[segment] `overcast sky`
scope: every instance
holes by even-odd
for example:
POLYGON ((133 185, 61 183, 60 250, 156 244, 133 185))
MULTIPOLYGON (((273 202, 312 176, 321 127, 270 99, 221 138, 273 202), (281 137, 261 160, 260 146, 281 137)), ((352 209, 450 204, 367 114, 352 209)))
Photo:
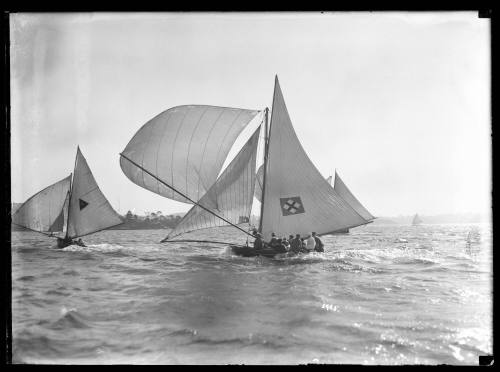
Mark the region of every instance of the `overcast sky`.
POLYGON ((187 211, 190 206, 163 198, 134 184, 123 174, 119 165, 119 154, 139 128, 158 113, 176 105, 203 104, 253 109, 271 107, 275 73, 278 77, 291 119, 300 141, 314 164, 325 177, 334 174, 335 168, 356 197, 376 216, 478 212, 487 212, 490 207, 491 172, 490 121, 490 52, 489 19, 478 19, 476 12, 396 13, 342 13, 263 13, 17 14, 11 15, 11 133, 12 201, 20 203, 38 191, 72 173, 77 144, 81 148, 101 189, 118 212, 162 211, 168 213, 187 211))

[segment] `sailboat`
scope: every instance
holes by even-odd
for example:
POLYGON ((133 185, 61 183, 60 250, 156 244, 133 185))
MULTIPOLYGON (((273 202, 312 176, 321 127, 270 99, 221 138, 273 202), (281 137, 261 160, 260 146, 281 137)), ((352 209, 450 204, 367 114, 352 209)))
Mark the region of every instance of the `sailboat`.
POLYGON ((16 210, 12 217, 12 224, 49 236, 57 238, 57 246, 61 248, 76 243, 73 239, 82 237, 123 223, 120 217, 110 204, 99 188, 88 165, 78 146, 75 162, 74 172, 63 179, 45 188, 28 199, 16 210))
POLYGON ((257 110, 198 105, 177 106, 161 113, 143 125, 130 141, 120 155, 120 164, 123 172, 130 180, 140 186, 165 197, 194 205, 162 242, 206 242, 231 244, 235 253, 243 252, 241 245, 218 241, 186 239, 178 240, 178 236, 194 231, 211 227, 231 225, 244 234, 255 237, 241 225, 249 222, 254 197, 260 201, 260 218, 257 230, 265 240, 269 240, 272 233, 282 236, 299 234, 303 236, 315 231, 319 236, 368 223, 323 177, 308 157, 294 131, 276 75, 270 122, 268 108, 257 110), (261 123, 226 168, 222 171, 224 161, 239 134, 257 115, 261 123), (256 173, 258 138, 263 137, 263 164, 256 173))
POLYGON ((418 215, 419 214, 415 214, 414 219, 413 217, 412 225, 414 226, 419 225, 423 222, 418 215))
MULTIPOLYGON (((347 187, 338 174, 336 170, 335 172, 334 189, 354 210, 365 220, 366 224, 372 223, 375 218, 358 200, 347 187)), ((346 228, 337 232, 338 233, 348 233, 350 229, 346 228)))

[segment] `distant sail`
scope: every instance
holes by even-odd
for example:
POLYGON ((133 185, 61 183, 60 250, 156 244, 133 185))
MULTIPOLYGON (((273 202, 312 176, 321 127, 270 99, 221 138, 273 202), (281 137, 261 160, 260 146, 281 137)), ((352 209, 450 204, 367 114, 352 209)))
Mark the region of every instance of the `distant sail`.
MULTIPOLYGON (((250 110, 202 105, 185 105, 168 109, 149 121, 138 131, 127 145, 122 154, 170 186, 174 188, 193 200, 198 201, 216 181, 228 154, 237 137, 247 125, 260 112, 256 110, 250 110)), ((122 156, 120 160, 120 166, 127 177, 134 183, 155 193, 171 199, 187 203, 192 203, 126 159, 122 156)))
MULTIPOLYGON (((257 146, 261 127, 259 126, 254 133, 227 167, 215 183, 199 201, 199 204, 206 208, 223 217, 234 224, 248 223, 249 221, 254 192, 255 180, 255 170, 257 146)), ((227 223, 195 204, 182 219, 172 232, 168 235, 167 239, 174 237, 187 232, 211 227, 228 225, 227 223)))
POLYGON ((331 186, 332 182, 332 176, 330 176, 326 179, 327 181, 331 186))
POLYGON ((422 223, 423 222, 418 215, 419 214, 415 214, 414 219, 413 217, 412 225, 417 225, 422 223))
POLYGON ((99 188, 86 161, 78 147, 72 186, 71 195, 69 202, 69 209, 67 235, 70 239, 90 234, 122 223, 118 214, 112 207, 99 188))
POLYGON ((272 232, 282 235, 299 234, 303 235, 314 231, 320 234, 324 234, 348 228, 366 224, 366 220, 348 205, 323 177, 308 157, 298 139, 292 126, 280 88, 278 79, 276 78, 269 137, 269 145, 263 208, 261 219, 262 233, 265 239, 269 239, 272 232))
POLYGON ((45 188, 31 197, 17 209, 12 218, 12 222, 17 225, 22 226, 35 231, 42 232, 55 232, 62 231, 62 224, 55 224, 56 220, 60 219, 66 196, 70 188, 71 180, 71 174, 69 176, 45 188))
POLYGON ((357 200, 344 183, 339 176, 337 172, 335 172, 335 176, 334 189, 356 212, 367 221, 371 221, 376 218, 357 200))

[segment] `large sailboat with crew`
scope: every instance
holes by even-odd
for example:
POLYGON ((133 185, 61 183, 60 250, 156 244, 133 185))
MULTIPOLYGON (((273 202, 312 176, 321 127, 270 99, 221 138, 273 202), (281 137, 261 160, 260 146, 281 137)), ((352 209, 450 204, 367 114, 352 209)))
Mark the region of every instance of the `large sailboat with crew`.
MULTIPOLYGON (((242 233, 254 237, 248 228, 254 197, 260 203, 260 220, 255 228, 266 241, 273 233, 279 236, 304 235, 314 231, 320 236, 366 224, 375 218, 365 210, 344 185, 336 190, 320 173, 306 154, 293 128, 276 75, 270 121, 268 107, 261 111, 213 106, 195 105, 178 106, 164 111, 141 127, 121 153, 120 164, 125 175, 133 182, 140 186, 165 197, 194 205, 162 242, 201 242, 230 243, 212 240, 178 239, 182 235, 206 228, 231 225, 242 233), (223 171, 223 165, 233 144, 244 129, 255 119, 259 124, 236 155, 223 171), (260 138, 263 150, 262 165, 256 172, 257 155, 260 138)), ((241 245, 233 244, 235 253, 242 251, 241 245)))
POLYGON ((83 245, 81 239, 75 242, 75 239, 121 224, 122 220, 118 214, 112 207, 99 188, 85 158, 78 147, 75 162, 74 172, 63 179, 45 188, 28 199, 12 215, 12 224, 49 236, 57 238, 57 245, 60 249, 73 244, 83 245))

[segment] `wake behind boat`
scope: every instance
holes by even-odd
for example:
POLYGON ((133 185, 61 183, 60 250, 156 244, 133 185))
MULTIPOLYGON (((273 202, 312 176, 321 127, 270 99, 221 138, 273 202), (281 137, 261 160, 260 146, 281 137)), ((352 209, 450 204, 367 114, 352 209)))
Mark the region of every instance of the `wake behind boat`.
POLYGON ((86 161, 78 146, 75 162, 74 172, 64 179, 49 186, 31 197, 18 208, 12 217, 12 223, 36 232, 52 237, 56 237, 58 249, 74 244, 84 246, 82 239, 76 239, 123 223, 117 212, 112 207, 99 188, 86 161))
MULTIPOLYGON (((248 231, 254 197, 260 202, 260 217, 258 231, 267 242, 273 233, 280 237, 299 234, 305 236, 316 230, 318 236, 330 234, 369 223, 375 218, 354 198, 345 185, 340 191, 331 186, 323 177, 308 157, 294 131, 278 81, 276 76, 271 117, 268 125, 268 108, 261 111, 209 106, 193 105, 174 107, 163 112, 148 122, 135 134, 121 154, 120 163, 122 170, 130 180, 140 186, 170 199, 194 205, 162 242, 180 242, 176 237, 197 230, 213 227, 231 225, 243 233, 255 237, 248 231), (222 167, 231 147, 240 133, 260 113, 261 123, 223 172, 222 167), (263 137, 263 165, 256 174, 257 152, 259 137, 263 137)), ((253 254, 245 247, 233 246, 233 253, 243 255, 253 254)), ((272 254, 272 249, 265 250, 258 249, 259 255, 272 254)))

